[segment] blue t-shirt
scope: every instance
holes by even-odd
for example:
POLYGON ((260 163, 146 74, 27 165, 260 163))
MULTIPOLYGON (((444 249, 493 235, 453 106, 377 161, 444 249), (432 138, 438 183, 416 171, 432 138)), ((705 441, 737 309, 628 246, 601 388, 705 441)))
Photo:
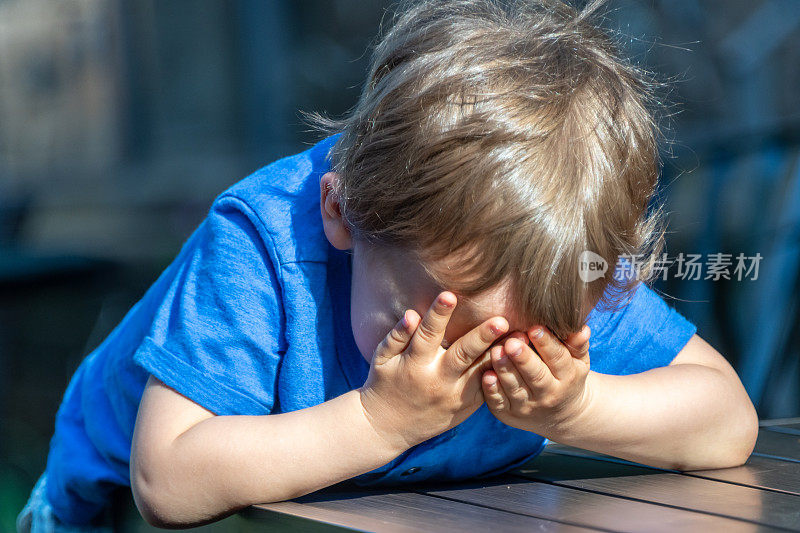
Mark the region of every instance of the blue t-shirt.
MULTIPOLYGON (((129 457, 136 413, 149 373, 216 415, 261 415, 292 411, 319 404, 364 384, 369 367, 357 349, 350 325, 350 253, 333 249, 323 234, 319 202, 319 177, 329 169, 328 152, 337 136, 327 138, 306 151, 276 161, 235 184, 215 199, 207 216, 182 247, 180 253, 106 339, 85 358, 70 381, 56 419, 47 466, 47 496, 58 519, 71 524, 86 523, 108 504, 111 490, 129 484, 129 457)), ((387 464, 353 479, 362 485, 385 485, 426 480, 454 480, 492 475, 513 468, 540 453, 547 440, 541 436, 501 424, 484 405, 462 424, 410 449, 387 464)), ((624 375, 668 365, 697 329, 643 284, 639 286, 627 307, 614 312, 591 311, 591 366, 595 372, 624 375)))

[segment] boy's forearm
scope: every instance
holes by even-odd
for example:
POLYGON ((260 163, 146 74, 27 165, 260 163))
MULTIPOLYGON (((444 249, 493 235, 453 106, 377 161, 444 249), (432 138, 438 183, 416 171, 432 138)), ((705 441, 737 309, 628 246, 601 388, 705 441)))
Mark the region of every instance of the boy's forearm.
MULTIPOLYGON (((363 473, 385 464, 404 451, 397 442, 389 442, 376 433, 363 412, 359 390, 354 390, 316 406, 288 413, 262 416, 217 416, 201 421, 174 440, 169 455, 168 475, 174 477, 168 483, 173 488, 174 502, 161 500, 164 505, 176 506, 186 510, 178 521, 183 524, 200 523, 223 516, 251 504, 291 499, 363 473)), ((170 516, 175 517, 182 514, 172 507, 170 516)))
POLYGON ((642 373, 622 376, 589 372, 586 384, 588 394, 586 406, 579 415, 550 428, 551 434, 545 436, 557 442, 661 468, 684 470, 728 467, 743 463, 752 451, 758 424, 757 415, 741 383, 715 368, 694 364, 681 364, 653 369, 642 373))

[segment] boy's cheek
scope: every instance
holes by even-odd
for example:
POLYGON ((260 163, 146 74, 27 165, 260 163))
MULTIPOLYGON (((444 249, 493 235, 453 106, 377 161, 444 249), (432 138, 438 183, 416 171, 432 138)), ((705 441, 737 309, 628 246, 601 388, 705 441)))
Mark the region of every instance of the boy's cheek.
POLYGON ((351 323, 354 339, 359 350, 363 358, 370 364, 375 350, 378 345, 394 326, 396 322, 386 315, 371 314, 361 318, 354 313, 351 318, 351 323))
POLYGON ((378 338, 376 339, 374 334, 369 334, 370 332, 364 327, 357 326, 353 328, 353 335, 357 346, 363 358, 370 364, 375 349, 382 339, 378 338))

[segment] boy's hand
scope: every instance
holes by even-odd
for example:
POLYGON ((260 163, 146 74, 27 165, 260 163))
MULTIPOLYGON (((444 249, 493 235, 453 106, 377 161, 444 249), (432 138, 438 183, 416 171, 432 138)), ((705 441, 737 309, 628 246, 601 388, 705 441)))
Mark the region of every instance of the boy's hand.
POLYGON ((441 292, 422 318, 412 310, 407 310, 401 320, 376 348, 365 385, 359 389, 365 413, 376 430, 388 441, 401 448, 406 449, 443 432, 463 421, 484 402, 480 382, 483 372, 492 367, 487 348, 508 330, 508 323, 504 317, 492 317, 458 339, 446 351, 441 345, 446 327, 457 302, 453 292, 441 292))
POLYGON ((515 331, 502 343, 492 347, 490 351, 493 369, 484 373, 482 383, 485 400, 490 411, 503 423, 517 428, 540 433, 582 413, 589 401, 589 392, 585 386, 590 367, 588 348, 590 333, 589 326, 584 326, 580 331, 569 336, 564 344, 545 327, 535 327, 528 331, 528 335, 515 331), (533 344, 533 349, 528 344, 528 337, 533 344))

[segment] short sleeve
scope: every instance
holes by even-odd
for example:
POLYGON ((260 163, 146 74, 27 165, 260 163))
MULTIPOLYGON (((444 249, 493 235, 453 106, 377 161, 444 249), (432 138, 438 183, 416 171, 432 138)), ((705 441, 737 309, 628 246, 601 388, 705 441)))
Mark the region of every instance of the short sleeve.
POLYGON ((134 361, 156 377, 185 396, 218 415, 241 414, 267 414, 272 410, 280 353, 284 352, 283 317, 278 278, 269 249, 272 242, 261 237, 257 215, 242 200, 231 196, 220 196, 215 200, 207 216, 186 244, 170 269, 172 278, 154 312, 152 325, 134 355, 134 361))
POLYGON ((696 326, 669 305, 657 294, 644 283, 639 283, 629 301, 621 308, 611 311, 601 311, 596 308, 590 313, 587 322, 591 330, 590 347, 590 363, 592 370, 602 373, 620 375, 639 373, 654 368, 668 366, 679 352, 696 332, 696 326))

